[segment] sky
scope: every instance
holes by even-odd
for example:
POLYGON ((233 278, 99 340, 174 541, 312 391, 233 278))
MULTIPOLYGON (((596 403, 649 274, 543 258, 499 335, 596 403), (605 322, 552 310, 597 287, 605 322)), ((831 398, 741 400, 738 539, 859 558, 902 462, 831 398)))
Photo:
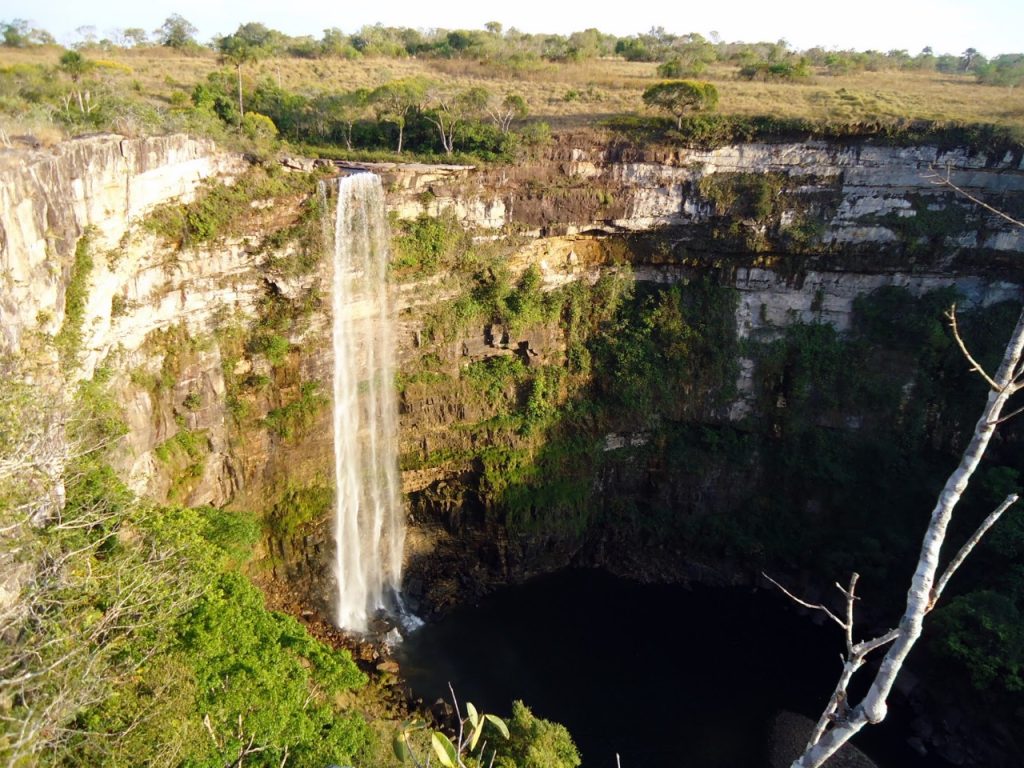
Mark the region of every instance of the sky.
POLYGON ((797 49, 813 47, 866 50, 905 49, 914 54, 929 45, 938 53, 958 54, 970 46, 989 56, 1024 51, 1024 0, 860 0, 856 2, 808 2, 804 0, 725 0, 697 3, 663 0, 610 0, 582 3, 553 0, 515 0, 509 3, 490 3, 479 0, 390 0, 378 3, 367 2, 252 0, 242 3, 223 0, 181 0, 140 3, 136 0, 92 0, 83 3, 66 0, 18 0, 0 11, 0 19, 25 18, 50 31, 61 42, 68 45, 79 39, 74 29, 88 24, 97 28, 101 37, 118 27, 140 27, 152 31, 171 13, 179 13, 199 28, 200 41, 233 31, 242 22, 257 21, 292 35, 321 35, 324 28, 336 27, 350 33, 369 23, 418 28, 479 29, 490 20, 528 32, 568 33, 592 27, 620 36, 641 33, 660 25, 673 34, 697 32, 708 37, 715 31, 726 41, 773 41, 784 39, 797 49))

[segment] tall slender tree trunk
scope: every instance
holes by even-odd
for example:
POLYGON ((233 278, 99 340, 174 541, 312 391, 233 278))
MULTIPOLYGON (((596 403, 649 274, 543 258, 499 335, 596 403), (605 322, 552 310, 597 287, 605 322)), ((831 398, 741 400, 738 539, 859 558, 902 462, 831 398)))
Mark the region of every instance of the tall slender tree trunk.
POLYGON ((397 153, 401 154, 402 150, 403 139, 404 125, 404 119, 398 123, 398 127, 399 131, 398 136, 397 153))
POLYGON ((240 114, 240 118, 244 118, 244 111, 242 89, 242 78, 241 76, 242 66, 240 62, 236 67, 237 71, 237 77, 238 95, 240 114))

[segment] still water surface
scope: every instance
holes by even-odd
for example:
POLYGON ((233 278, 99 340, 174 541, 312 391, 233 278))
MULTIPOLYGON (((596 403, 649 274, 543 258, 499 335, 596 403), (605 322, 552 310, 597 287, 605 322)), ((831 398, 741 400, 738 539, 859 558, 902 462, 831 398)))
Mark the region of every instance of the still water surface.
MULTIPOLYGON (((815 625, 794 613, 784 599, 762 591, 641 585, 597 571, 566 571, 497 592, 475 606, 462 608, 412 634, 400 648, 399 660, 415 694, 428 703, 447 697, 449 680, 462 702, 468 700, 487 711, 507 715, 513 699, 522 699, 538 716, 565 724, 579 747, 585 768, 614 768, 617 752, 624 768, 765 768, 771 723, 781 709, 816 716, 829 696, 838 672, 842 640, 839 628, 815 625)), ((919 759, 905 744, 906 728, 895 703, 888 721, 856 743, 883 768, 917 768, 945 766, 945 761, 919 759)))

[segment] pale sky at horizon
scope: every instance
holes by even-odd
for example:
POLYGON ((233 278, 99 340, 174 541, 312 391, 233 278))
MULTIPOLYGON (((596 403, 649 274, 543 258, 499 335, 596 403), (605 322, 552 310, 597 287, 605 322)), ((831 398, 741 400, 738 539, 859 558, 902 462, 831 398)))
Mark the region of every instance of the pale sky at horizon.
POLYGON ((53 33, 59 42, 69 44, 79 39, 74 30, 81 25, 95 25, 101 37, 117 27, 142 27, 152 32, 170 14, 179 13, 199 28, 200 41, 232 31, 242 22, 258 21, 292 35, 321 35, 324 28, 337 27, 350 33, 369 23, 418 28, 479 29, 489 20, 530 32, 568 33, 592 27, 621 36, 644 32, 657 25, 675 34, 718 32, 723 40, 753 42, 786 39, 792 46, 888 50, 905 49, 914 54, 929 45, 938 53, 959 53, 971 46, 988 56, 1024 51, 1024 3, 1020 0, 908 0, 862 0, 858 3, 813 3, 802 0, 734 0, 685 6, 660 0, 629 0, 588 5, 584 15, 576 3, 526 0, 503 4, 464 0, 394 0, 388 3, 342 4, 317 2, 283 3, 279 0, 250 0, 244 4, 222 0, 178 0, 144 5, 130 0, 96 0, 71 4, 66 0, 40 0, 18 8, 6 3, 0 19, 25 18, 53 33))

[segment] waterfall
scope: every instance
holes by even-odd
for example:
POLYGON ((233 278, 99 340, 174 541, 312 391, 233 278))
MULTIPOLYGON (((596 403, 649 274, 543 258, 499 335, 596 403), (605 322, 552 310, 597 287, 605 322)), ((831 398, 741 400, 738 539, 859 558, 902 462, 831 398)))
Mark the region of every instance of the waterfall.
POLYGON ((333 320, 334 385, 333 390, 333 428, 336 489, 334 574, 338 585, 336 620, 339 627, 365 632, 374 613, 387 607, 400 608, 398 597, 404 536, 404 513, 399 485, 397 453, 397 403, 394 386, 393 319, 387 292, 388 238, 383 191, 379 178, 371 173, 358 173, 339 180, 334 239, 333 320))

